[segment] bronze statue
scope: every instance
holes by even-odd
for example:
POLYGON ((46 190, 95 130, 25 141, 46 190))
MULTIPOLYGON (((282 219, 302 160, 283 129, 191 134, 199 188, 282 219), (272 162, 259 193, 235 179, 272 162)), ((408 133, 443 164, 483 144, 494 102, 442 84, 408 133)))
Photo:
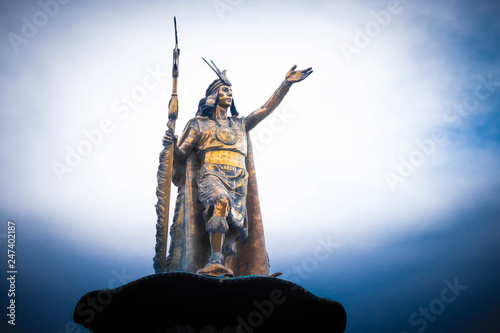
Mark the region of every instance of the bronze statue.
MULTIPOLYGON (((171 239, 169 254, 165 263, 155 257, 155 271, 186 271, 211 276, 269 275, 269 263, 265 245, 250 138, 248 133, 277 107, 293 84, 302 81, 312 73, 312 68, 296 71, 296 65, 287 73, 283 82, 264 105, 246 117, 240 116, 236 109, 232 93, 231 84, 226 75, 226 71, 220 71, 214 63, 207 63, 219 77, 209 85, 204 98, 200 100, 195 117, 188 122, 182 134, 178 139, 173 134, 174 123, 177 116, 177 100, 178 50, 176 37, 176 47, 174 51, 174 88, 170 107, 169 126, 163 140, 166 154, 160 156, 159 189, 157 193, 161 199, 169 189, 169 177, 165 177, 164 170, 170 163, 161 160, 173 160, 172 181, 178 188, 174 217, 170 233, 171 239), (175 110, 171 110, 174 103, 175 110)), ((166 202, 158 206, 159 220, 163 219, 166 202)), ((157 238, 166 239, 166 230, 158 229, 157 238)))

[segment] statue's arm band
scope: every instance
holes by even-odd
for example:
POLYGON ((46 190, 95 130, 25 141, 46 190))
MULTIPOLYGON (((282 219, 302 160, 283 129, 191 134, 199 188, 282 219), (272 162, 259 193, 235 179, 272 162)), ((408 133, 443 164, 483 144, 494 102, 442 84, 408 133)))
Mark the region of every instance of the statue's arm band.
POLYGON ((291 82, 290 84, 287 80, 283 81, 279 88, 275 91, 275 93, 279 98, 283 99, 283 98, 287 93, 288 92, 290 87, 291 87, 291 82))

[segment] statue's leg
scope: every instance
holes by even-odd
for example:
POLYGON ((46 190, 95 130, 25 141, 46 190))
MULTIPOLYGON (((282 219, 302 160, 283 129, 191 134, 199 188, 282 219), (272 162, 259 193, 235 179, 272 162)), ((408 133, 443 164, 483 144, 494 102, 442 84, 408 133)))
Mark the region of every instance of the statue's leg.
POLYGON ((207 225, 207 230, 210 236, 210 247, 213 256, 216 253, 222 254, 222 246, 224 243, 224 236, 229 229, 226 218, 229 213, 229 200, 226 198, 221 198, 215 203, 214 212, 213 216, 208 220, 207 225))
POLYGON ((225 267, 230 268, 232 256, 237 253, 235 237, 234 236, 230 236, 225 239, 222 252, 225 258, 225 267))
POLYGON ((225 235, 229 229, 226 218, 227 218, 229 210, 229 202, 227 198, 222 198, 217 201, 214 208, 214 212, 212 216, 207 223, 207 232, 209 232, 209 236, 211 251, 210 263, 224 264, 224 260, 222 254, 222 250, 224 242, 225 235))
POLYGON ((226 198, 222 198, 218 200, 214 206, 214 211, 213 215, 206 224, 206 229, 209 234, 209 237, 211 249, 211 255, 208 264, 197 272, 199 274, 214 276, 224 275, 233 276, 233 272, 228 268, 223 266, 224 264, 224 257, 222 253, 224 244, 225 236, 229 229, 226 218, 227 218, 229 211, 229 200, 226 198))

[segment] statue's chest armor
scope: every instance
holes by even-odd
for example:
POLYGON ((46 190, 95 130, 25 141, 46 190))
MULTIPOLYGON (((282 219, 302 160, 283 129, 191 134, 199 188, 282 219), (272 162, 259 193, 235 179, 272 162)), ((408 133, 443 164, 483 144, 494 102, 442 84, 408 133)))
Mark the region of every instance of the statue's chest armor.
POLYGON ((220 142, 227 145, 233 145, 237 143, 241 136, 239 132, 231 127, 218 127, 216 131, 215 130, 215 135, 220 142))
POLYGON ((200 127, 201 132, 201 139, 198 144, 197 148, 200 153, 212 150, 229 150, 238 152, 246 156, 247 150, 247 142, 246 133, 244 129, 243 120, 238 118, 231 118, 226 122, 222 122, 216 123, 215 121, 207 119, 200 127))

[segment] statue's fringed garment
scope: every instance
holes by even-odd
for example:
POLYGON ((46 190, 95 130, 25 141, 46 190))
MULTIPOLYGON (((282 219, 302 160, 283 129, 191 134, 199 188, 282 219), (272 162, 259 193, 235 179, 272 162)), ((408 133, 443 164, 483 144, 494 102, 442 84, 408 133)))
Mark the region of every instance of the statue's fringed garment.
POLYGON ((246 170, 241 171, 235 170, 234 175, 224 171, 224 176, 218 175, 221 181, 212 186, 199 186, 197 182, 200 173, 211 177, 216 175, 222 170, 217 170, 217 167, 202 167, 201 157, 191 152, 183 165, 179 165, 175 163, 173 179, 178 191, 173 222, 170 229, 171 241, 166 265, 167 272, 184 271, 195 273, 199 269, 205 266, 211 254, 208 234, 205 228, 205 220, 203 215, 205 210, 202 200, 208 200, 209 193, 218 190, 230 193, 232 204, 229 217, 233 223, 238 224, 248 236, 244 239, 237 241, 237 253, 233 256, 230 267, 236 276, 255 275, 269 275, 269 261, 266 249, 257 185, 252 149, 250 139, 247 132, 247 155, 245 159, 246 170), (241 185, 246 177, 248 183, 245 197, 241 195, 242 191, 241 185))

